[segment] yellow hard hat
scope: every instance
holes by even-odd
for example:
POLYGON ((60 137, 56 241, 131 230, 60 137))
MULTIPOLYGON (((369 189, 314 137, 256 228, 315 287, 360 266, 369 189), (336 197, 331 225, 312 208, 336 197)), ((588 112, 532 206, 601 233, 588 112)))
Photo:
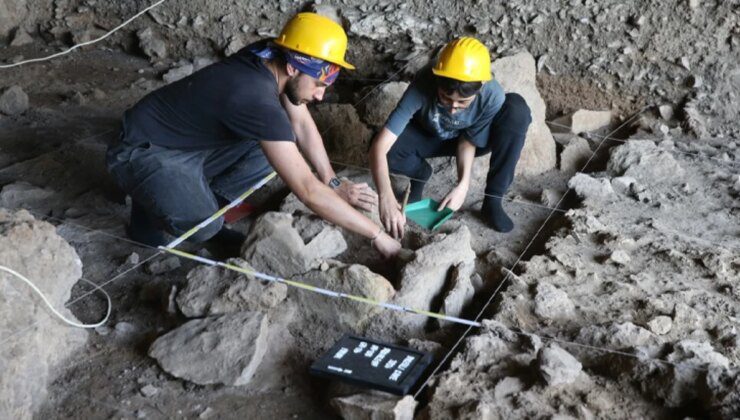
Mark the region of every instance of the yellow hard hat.
POLYGON ((471 37, 462 37, 453 40, 446 44, 441 52, 438 60, 432 70, 435 75, 449 78, 465 82, 486 81, 491 79, 491 68, 489 52, 485 45, 476 39, 471 37))
POLYGON ((315 13, 304 12, 296 15, 285 25, 280 34, 274 41, 279 46, 336 64, 347 69, 356 69, 353 65, 345 61, 344 57, 347 49, 347 36, 341 25, 326 17, 315 13))

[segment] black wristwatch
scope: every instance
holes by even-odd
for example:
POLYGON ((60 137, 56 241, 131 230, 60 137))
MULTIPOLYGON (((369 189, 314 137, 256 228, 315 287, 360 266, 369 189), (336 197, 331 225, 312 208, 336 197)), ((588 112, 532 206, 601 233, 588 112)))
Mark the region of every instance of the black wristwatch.
POLYGON ((329 186, 333 189, 334 189, 338 188, 341 184, 341 182, 338 178, 334 177, 329 181, 328 186, 329 186))

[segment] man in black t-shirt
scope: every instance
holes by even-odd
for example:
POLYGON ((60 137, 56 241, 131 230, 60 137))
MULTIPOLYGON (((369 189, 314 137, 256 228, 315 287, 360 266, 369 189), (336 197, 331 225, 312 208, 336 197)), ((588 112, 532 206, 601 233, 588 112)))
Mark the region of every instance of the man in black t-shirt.
MULTIPOLYGON (((149 94, 124 114, 121 142, 108 149, 107 166, 117 182, 132 198, 131 222, 128 231, 132 239, 154 246, 167 244, 165 232, 179 236, 216 212, 222 202, 232 201, 274 169, 301 201, 326 220, 367 237, 379 252, 388 257, 398 253, 401 245, 353 206, 370 210, 377 200, 377 195, 365 184, 338 181, 330 164, 320 135, 305 104, 321 100, 326 88, 337 78, 340 68, 355 68, 344 60, 347 38, 341 26, 327 18, 311 13, 300 13, 288 22, 277 39, 257 42, 221 61, 149 94), (313 165, 319 178, 312 173, 306 159, 313 165)), ((223 218, 219 218, 189 238, 193 242, 214 241, 229 246, 233 255, 244 240, 242 235, 223 227, 223 218)))

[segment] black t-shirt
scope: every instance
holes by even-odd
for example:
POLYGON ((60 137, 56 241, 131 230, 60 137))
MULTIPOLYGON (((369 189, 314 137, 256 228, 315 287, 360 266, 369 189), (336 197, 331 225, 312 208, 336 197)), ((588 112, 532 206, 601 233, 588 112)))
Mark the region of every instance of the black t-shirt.
POLYGON ((123 124, 126 142, 133 144, 150 143, 167 148, 196 150, 223 147, 242 141, 273 140, 294 142, 295 138, 287 113, 280 103, 277 83, 274 76, 265 66, 260 58, 250 52, 248 46, 222 61, 204 68, 187 77, 151 92, 125 113, 123 124))

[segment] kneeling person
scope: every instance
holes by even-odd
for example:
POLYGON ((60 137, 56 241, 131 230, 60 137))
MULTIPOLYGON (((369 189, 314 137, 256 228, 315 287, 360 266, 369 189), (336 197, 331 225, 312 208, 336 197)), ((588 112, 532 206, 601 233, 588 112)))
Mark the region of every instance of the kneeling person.
MULTIPOLYGON (((327 220, 371 239, 374 246, 385 256, 393 256, 400 248, 400 244, 384 233, 382 229, 351 205, 371 209, 377 198, 367 185, 338 181, 330 163, 320 135, 306 106, 309 102, 322 100, 325 89, 337 78, 340 68, 355 68, 344 60, 347 38, 342 27, 327 18, 311 13, 301 13, 288 22, 277 39, 257 42, 221 61, 149 94, 125 113, 121 141, 107 151, 107 166, 117 182, 133 199, 129 235, 135 240, 154 246, 166 244, 165 232, 179 236, 216 212, 220 205, 233 200, 268 174, 274 169, 303 203, 327 220), (301 151, 315 168, 321 180, 314 176, 301 151)), ((239 248, 245 237, 222 227, 223 216, 197 232, 190 240, 200 242, 213 239, 230 244, 232 251, 239 248)))
POLYGON ((442 156, 457 156, 458 182, 440 202, 440 211, 444 206, 457 211, 462 205, 468 192, 474 157, 491 153, 489 169, 482 208, 483 217, 492 228, 501 232, 511 231, 515 225, 503 210, 502 198, 512 183, 515 169, 531 119, 530 110, 522 97, 516 93, 505 94, 501 86, 491 77, 490 58, 487 48, 475 38, 464 37, 449 42, 443 49, 437 62, 426 66, 420 70, 387 120, 385 126, 373 141, 370 156, 374 180, 379 194, 379 208, 381 220, 388 232, 399 239, 403 234, 405 217, 391 187, 389 171, 411 177, 410 203, 421 199, 425 183, 431 177, 432 169, 425 159, 442 156))

